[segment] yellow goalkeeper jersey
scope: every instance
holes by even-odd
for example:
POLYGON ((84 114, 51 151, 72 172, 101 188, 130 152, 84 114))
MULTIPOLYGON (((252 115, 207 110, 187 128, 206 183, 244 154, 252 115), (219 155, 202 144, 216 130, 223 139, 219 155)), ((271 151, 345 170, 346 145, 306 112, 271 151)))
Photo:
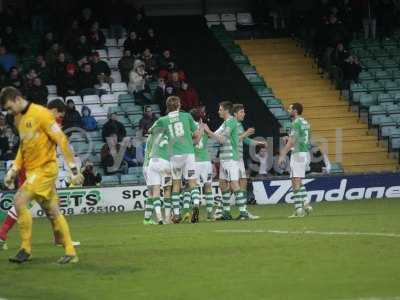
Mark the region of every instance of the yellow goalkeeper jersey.
POLYGON ((45 165, 46 164, 57 160, 56 155, 56 146, 59 145, 61 150, 68 165, 74 164, 74 155, 69 147, 67 138, 55 120, 53 114, 45 107, 31 103, 30 102, 26 109, 20 114, 15 119, 20 138, 20 144, 16 158, 14 162, 14 167, 19 171, 22 167, 26 170, 31 170, 45 165))

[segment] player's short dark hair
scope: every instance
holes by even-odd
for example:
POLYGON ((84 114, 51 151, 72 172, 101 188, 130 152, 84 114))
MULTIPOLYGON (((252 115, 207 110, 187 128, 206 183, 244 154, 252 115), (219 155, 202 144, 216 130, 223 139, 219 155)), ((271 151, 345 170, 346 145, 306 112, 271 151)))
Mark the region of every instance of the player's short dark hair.
POLYGON ((56 112, 62 113, 66 111, 66 106, 64 102, 60 99, 55 99, 53 100, 47 104, 47 108, 51 110, 51 109, 55 109, 58 111, 56 112))
POLYGON ((296 110, 298 114, 298 115, 302 115, 303 109, 303 105, 297 102, 295 103, 294 103, 290 106, 292 106, 292 110, 296 110))
POLYGON ((20 91, 14 87, 10 86, 6 86, 8 87, 4 87, 0 92, 0 104, 3 108, 7 101, 11 100, 12 101, 16 101, 14 100, 18 97, 22 97, 22 95, 20 91))
POLYGON ((170 112, 178 110, 181 104, 181 101, 179 97, 177 96, 169 96, 166 101, 166 103, 167 111, 170 112))
POLYGON ((194 108, 190 110, 190 113, 195 121, 198 122, 200 121, 202 113, 200 108, 194 108))
POLYGON ((219 106, 223 108, 225 110, 230 111, 228 112, 232 114, 233 105, 232 102, 228 101, 223 101, 219 103, 219 106))
POLYGON ((239 111, 244 109, 244 105, 239 103, 235 103, 237 104, 233 104, 233 113, 238 113, 239 111))

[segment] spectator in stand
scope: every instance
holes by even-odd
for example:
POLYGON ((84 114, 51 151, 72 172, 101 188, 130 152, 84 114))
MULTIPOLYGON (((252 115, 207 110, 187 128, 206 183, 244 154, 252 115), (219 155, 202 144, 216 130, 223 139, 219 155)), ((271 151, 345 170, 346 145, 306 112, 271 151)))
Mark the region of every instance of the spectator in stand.
POLYGON ((122 33, 124 29, 123 25, 125 22, 125 13, 126 15, 125 7, 120 1, 116 0, 111 0, 111 3, 107 3, 107 11, 108 19, 110 26, 110 38, 114 38, 119 39, 122 37, 122 33))
POLYGON ((11 127, 6 127, 4 133, 3 137, 7 139, 8 145, 7 149, 3 155, 3 160, 9 161, 10 160, 14 160, 19 146, 19 138, 18 136, 11 127))
POLYGON ((139 165, 139 162, 136 157, 137 157, 137 150, 134 144, 133 138, 132 138, 128 140, 127 147, 124 154, 124 160, 126 163, 128 167, 135 167, 139 165))
POLYGON ((49 66, 54 68, 54 66, 59 54, 63 51, 62 50, 58 42, 55 42, 47 52, 46 51, 45 59, 47 62, 49 66))
POLYGON ((81 172, 84 177, 83 187, 84 186, 96 186, 100 185, 102 178, 102 176, 98 173, 96 173, 94 167, 93 162, 88 159, 86 160, 85 160, 83 164, 83 169, 82 167, 81 172))
POLYGON ((257 159, 259 163, 258 175, 256 176, 260 179, 264 178, 268 175, 268 171, 270 170, 269 160, 267 148, 265 147, 261 147, 258 153, 254 154, 257 159))
POLYGON ((90 58, 92 65, 92 70, 97 79, 99 83, 104 83, 104 82, 112 84, 112 80, 110 76, 111 75, 111 71, 108 65, 105 61, 101 60, 100 61, 99 53, 97 52, 93 52, 90 57, 90 58))
POLYGON ((364 38, 367 39, 371 36, 371 38, 375 40, 376 36, 376 21, 377 11, 379 7, 379 5, 378 0, 360 0, 361 4, 362 20, 364 32, 364 38))
POLYGON ((16 66, 16 59, 15 55, 12 54, 7 52, 7 48, 3 45, 1 46, 0 47, 0 66, 5 72, 9 72, 11 68, 16 66))
POLYGON ((43 55, 41 54, 39 54, 36 58, 36 62, 30 67, 35 69, 38 76, 39 77, 42 79, 43 84, 49 84, 51 80, 51 71, 47 64, 43 55))
POLYGON ((358 82, 358 77, 362 70, 362 68, 358 61, 358 57, 351 55, 344 61, 343 68, 343 74, 344 86, 347 90, 350 86, 351 82, 358 82))
POLYGON ((56 83, 58 83, 64 79, 64 78, 66 67, 68 63, 66 59, 66 56, 64 52, 60 52, 58 55, 54 65, 53 66, 53 78, 54 78, 56 83))
POLYGON ((139 122, 139 128, 143 137, 148 135, 148 131, 157 119, 156 115, 152 112, 152 107, 150 106, 145 106, 144 109, 144 113, 142 118, 139 122))
POLYGON ((151 52, 149 48, 146 48, 143 53, 142 59, 145 65, 145 71, 153 78, 155 77, 158 72, 158 64, 156 59, 151 52))
POLYGON ((144 35, 147 30, 148 26, 148 24, 143 13, 142 12, 138 12, 136 15, 132 25, 131 28, 135 28, 136 31, 140 36, 144 35))
POLYGON ((144 64, 141 60, 136 60, 134 64, 134 69, 130 72, 129 77, 128 91, 135 96, 135 104, 141 105, 150 104, 151 102, 149 92, 149 88, 147 82, 149 75, 146 73, 144 64))
POLYGON ((155 33, 154 29, 152 28, 148 28, 146 33, 143 38, 143 47, 148 49, 152 52, 155 53, 159 51, 160 49, 160 42, 158 38, 155 33))
POLYGON ((199 98, 197 93, 195 89, 189 85, 186 81, 182 81, 181 84, 181 88, 178 93, 178 95, 181 100, 182 108, 183 110, 187 111, 191 110, 191 109, 199 106, 200 104, 199 98))
POLYGON ((326 174, 330 172, 331 168, 331 165, 328 157, 322 150, 319 146, 314 144, 315 145, 311 145, 310 156, 311 160, 310 161, 309 168, 309 172, 314 173, 322 173, 326 174))
POLYGON ((169 80, 169 84, 173 86, 175 89, 175 90, 179 91, 181 89, 182 79, 181 80, 179 73, 177 71, 173 71, 175 72, 170 73, 169 80))
POLYGON ((166 104, 167 94, 166 87, 167 89, 166 81, 164 78, 160 77, 159 79, 158 77, 158 85, 153 95, 153 103, 158 104, 160 108, 161 113, 164 114, 165 114, 166 110, 166 104))
POLYGON ((159 66, 160 70, 169 70, 171 66, 171 64, 172 62, 175 66, 175 61, 173 57, 172 56, 171 52, 169 49, 165 49, 159 59, 159 66))
POLYGON ((74 51, 75 46, 78 42, 82 32, 81 27, 80 29, 78 20, 74 19, 71 23, 71 27, 66 30, 64 34, 64 40, 63 44, 65 45, 67 50, 71 53, 74 51))
POLYGON ((62 77, 62 80, 57 81, 57 90, 59 95, 63 97, 80 95, 79 94, 80 90, 79 89, 78 75, 77 74, 75 65, 71 63, 70 63, 66 65, 66 68, 62 77))
POLYGON ((105 174, 110 175, 114 174, 120 171, 121 165, 118 165, 114 166, 114 164, 117 160, 116 159, 118 153, 120 152, 121 146, 118 142, 118 138, 116 134, 114 133, 109 136, 108 135, 107 141, 103 146, 100 153, 101 159, 101 163, 105 174))
POLYGON ((19 49, 19 44, 17 36, 12 26, 6 26, 5 29, 4 33, 2 36, 2 40, 3 44, 10 52, 17 53, 19 49))
POLYGON ((344 65, 345 60, 349 55, 348 51, 344 48, 344 46, 342 42, 339 42, 337 45, 335 50, 332 54, 331 61, 332 59, 332 64, 338 66, 339 68, 343 68, 343 63, 344 65))
POLYGON ((22 77, 19 72, 18 68, 14 67, 12 67, 8 75, 5 79, 5 86, 12 86, 18 89, 22 89, 23 87, 23 81, 22 77))
POLYGON ((8 138, 5 135, 6 129, 7 127, 5 119, 5 117, 0 111, 0 160, 5 160, 5 158, 9 148, 8 138))
POLYGON ((28 72, 25 74, 24 79, 24 90, 26 91, 32 87, 33 85, 33 80, 38 77, 38 76, 35 69, 34 68, 30 68, 28 72))
POLYGON ((46 53, 52 46, 56 41, 55 37, 54 36, 53 31, 52 33, 51 31, 46 33, 42 41, 41 42, 40 50, 42 53, 46 53))
POLYGON ((87 131, 96 131, 97 129, 97 122, 93 116, 91 115, 91 111, 88 106, 83 106, 82 109, 81 114, 82 112, 82 128, 87 131))
POLYGON ((137 35, 135 31, 131 31, 128 36, 123 45, 125 51, 126 50, 130 50, 132 55, 137 56, 142 52, 142 44, 137 35))
POLYGON ((90 45, 93 49, 104 49, 105 47, 105 37, 103 33, 99 28, 99 24, 98 22, 94 22, 92 25, 87 37, 90 45))
POLYGON ((33 103, 41 105, 45 107, 47 107, 47 103, 48 91, 47 87, 42 84, 42 81, 40 77, 37 77, 33 79, 33 83, 32 87, 29 88, 26 93, 27 100, 33 103))
POLYGON ((73 49, 71 50, 75 59, 78 60, 85 56, 87 56, 92 52, 92 48, 88 41, 86 36, 84 35, 80 35, 78 40, 74 45, 73 49))
POLYGON ((278 163, 279 155, 275 155, 273 159, 273 166, 274 174, 278 176, 290 175, 290 160, 288 156, 287 155, 283 164, 280 164, 278 163))
POLYGON ((92 68, 91 64, 87 63, 83 65, 83 70, 79 73, 78 78, 78 85, 80 93, 85 93, 85 90, 88 91, 87 94, 96 94, 97 92, 95 88, 94 87, 98 82, 96 77, 92 70, 92 68))
POLYGON ((129 49, 125 49, 123 55, 123 56, 119 61, 118 66, 121 76, 121 81, 127 83, 129 82, 129 74, 130 72, 133 68, 135 59, 132 57, 131 52, 129 49))
POLYGON ((109 115, 109 119, 103 126, 102 131, 102 135, 103 141, 107 142, 106 141, 107 137, 109 137, 114 134, 117 136, 117 140, 120 141, 126 136, 126 130, 124 126, 121 122, 118 121, 118 117, 116 113, 112 113, 109 115))
POLYGON ((81 19, 80 17, 79 23, 81 26, 83 32, 87 32, 91 29, 90 28, 94 22, 93 14, 91 9, 90 8, 86 8, 82 10, 81 19))
POLYGON ((63 129, 64 131, 70 128, 76 127, 81 128, 82 126, 82 120, 81 116, 77 110, 76 110, 74 101, 70 99, 68 100, 67 101, 67 105, 65 115, 63 121, 63 129))

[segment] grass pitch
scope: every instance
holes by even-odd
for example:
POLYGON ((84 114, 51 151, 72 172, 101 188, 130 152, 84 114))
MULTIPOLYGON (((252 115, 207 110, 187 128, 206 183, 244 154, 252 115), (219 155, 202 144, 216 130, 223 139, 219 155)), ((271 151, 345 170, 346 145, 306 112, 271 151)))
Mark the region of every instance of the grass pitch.
POLYGON ((327 299, 331 300, 372 299, 400 299, 400 200, 366 200, 315 204, 313 216, 302 219, 287 219, 293 206, 285 205, 249 207, 251 211, 261 216, 261 221, 238 221, 156 226, 142 226, 142 213, 76 216, 69 219, 74 239, 81 241, 82 245, 79 250, 80 264, 61 266, 54 262, 64 251, 52 245, 52 237, 49 224, 45 219, 35 219, 33 231, 33 261, 23 265, 8 264, 8 257, 16 253, 19 240, 17 230, 10 232, 8 251, 0 252, 0 298, 11 299, 174 299, 327 299))

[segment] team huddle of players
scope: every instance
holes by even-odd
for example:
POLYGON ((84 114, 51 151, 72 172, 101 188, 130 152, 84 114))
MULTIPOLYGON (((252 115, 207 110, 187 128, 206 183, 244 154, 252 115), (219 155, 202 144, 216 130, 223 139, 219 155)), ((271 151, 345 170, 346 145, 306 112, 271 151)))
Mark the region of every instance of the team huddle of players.
POLYGON ((180 98, 172 96, 168 98, 166 103, 168 114, 158 119, 149 131, 149 135, 146 146, 144 169, 144 175, 149 191, 149 196, 145 204, 144 224, 164 224, 186 222, 198 223, 199 219, 200 194, 202 194, 207 209, 207 220, 232 220, 230 201, 233 195, 240 212, 238 219, 242 220, 258 218, 247 211, 247 179, 243 156, 243 144, 253 144, 266 146, 264 142, 256 141, 249 138, 254 132, 253 128, 244 131, 242 124, 245 114, 243 105, 224 101, 219 104, 219 115, 223 120, 223 124, 214 133, 202 120, 200 111, 195 109, 188 113, 180 111, 180 98), (222 198, 214 210, 214 197, 212 191, 212 165, 207 145, 209 137, 220 143, 219 156, 220 163, 219 180, 222 198), (160 199, 162 189, 163 191, 163 201, 160 199), (162 201, 164 210, 164 218, 162 213, 162 201), (153 210, 155 214, 156 221, 153 220, 153 210))
MULTIPOLYGON (((243 105, 224 101, 219 104, 219 115, 223 120, 222 125, 214 132, 204 123, 199 110, 193 110, 191 114, 180 111, 180 97, 170 96, 166 102, 168 114, 158 119, 150 130, 146 145, 145 161, 143 169, 149 192, 145 205, 144 224, 165 224, 185 222, 199 223, 201 194, 205 199, 208 220, 232 220, 231 209, 231 197, 239 207, 238 220, 259 219, 247 211, 247 180, 243 157, 243 144, 267 146, 264 142, 257 141, 249 138, 254 132, 253 127, 245 131, 241 123, 244 119, 245 113, 243 105), (207 144, 210 137, 220 143, 219 156, 220 163, 219 178, 219 185, 223 199, 215 206, 212 191, 212 166, 207 144), (152 219, 154 210, 156 222, 152 219), (162 212, 162 205, 164 209, 164 218, 162 212)), ((55 186, 58 170, 56 147, 60 148, 69 167, 71 180, 77 184, 82 182, 83 178, 74 161, 74 156, 68 144, 68 140, 56 121, 64 107, 63 103, 55 103, 47 109, 28 102, 16 88, 6 87, 0 93, 0 106, 16 117, 16 124, 21 140, 16 159, 4 178, 5 186, 12 189, 17 176, 23 172, 26 178, 15 195, 14 204, 15 208, 0 230, 0 247, 6 249, 6 233, 18 219, 21 242, 21 247, 15 257, 10 258, 10 262, 21 263, 31 260, 32 216, 29 209, 31 201, 36 201, 46 213, 51 223, 56 243, 64 246, 65 254, 57 261, 61 264, 75 263, 79 261, 70 233, 68 224, 59 209, 59 200, 55 186)), ((302 183, 309 160, 309 146, 310 127, 307 121, 301 117, 303 109, 302 104, 293 103, 288 110, 293 120, 291 132, 286 144, 280 154, 279 163, 283 162, 287 154, 291 151, 290 163, 295 211, 291 217, 302 217, 310 213, 312 209, 307 200, 307 193, 302 183)))

